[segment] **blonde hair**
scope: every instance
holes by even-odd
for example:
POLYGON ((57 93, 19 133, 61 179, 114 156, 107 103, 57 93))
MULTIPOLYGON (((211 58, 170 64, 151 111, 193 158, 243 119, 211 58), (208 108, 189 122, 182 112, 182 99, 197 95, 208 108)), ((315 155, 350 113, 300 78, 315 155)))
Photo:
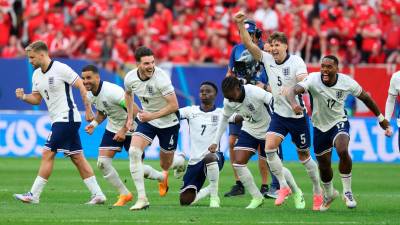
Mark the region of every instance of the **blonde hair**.
POLYGON ((35 51, 33 52, 43 51, 47 53, 48 52, 48 48, 45 42, 41 41, 35 41, 28 45, 25 49, 25 51, 35 51))

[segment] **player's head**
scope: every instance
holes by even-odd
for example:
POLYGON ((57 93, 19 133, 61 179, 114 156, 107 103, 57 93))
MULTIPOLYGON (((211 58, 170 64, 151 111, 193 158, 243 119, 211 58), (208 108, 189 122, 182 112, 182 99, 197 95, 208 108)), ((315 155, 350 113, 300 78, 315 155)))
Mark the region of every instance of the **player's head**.
POLYGON ((258 42, 262 35, 262 31, 259 29, 258 28, 255 21, 247 19, 247 20, 244 21, 245 27, 248 32, 252 38, 253 42, 258 42))
POLYGON ((270 44, 271 49, 271 53, 270 53, 277 62, 280 63, 284 61, 287 56, 288 42, 287 36, 284 33, 280 32, 275 32, 271 34, 268 39, 268 43, 270 44))
POLYGON ((135 57, 136 61, 139 71, 140 75, 145 77, 146 78, 150 78, 153 74, 155 67, 155 62, 154 55, 153 51, 149 48, 144 46, 140 46, 142 47, 137 48, 135 52, 135 57))
POLYGON ((326 55, 328 56, 324 56, 321 61, 321 79, 323 83, 329 84, 334 82, 336 78, 336 75, 338 71, 338 68, 339 62, 336 56, 330 55, 326 55))
POLYGON ((242 86, 241 83, 238 78, 237 78, 233 76, 227 76, 229 77, 225 77, 221 85, 224 98, 228 99, 231 102, 239 102, 242 96, 242 89, 241 91, 242 86))
POLYGON ((82 69, 82 73, 81 74, 84 85, 87 91, 92 91, 97 90, 98 86, 99 86, 100 80, 99 72, 97 67, 93 65, 87 65, 82 69))
POLYGON ((35 69, 41 67, 46 61, 44 60, 48 59, 48 48, 46 44, 42 41, 35 41, 27 46, 25 49, 29 61, 35 69))
POLYGON ((201 83, 200 88, 199 97, 201 101, 202 104, 213 105, 214 105, 215 99, 217 95, 218 91, 218 89, 216 85, 213 82, 209 81, 205 81, 201 83))

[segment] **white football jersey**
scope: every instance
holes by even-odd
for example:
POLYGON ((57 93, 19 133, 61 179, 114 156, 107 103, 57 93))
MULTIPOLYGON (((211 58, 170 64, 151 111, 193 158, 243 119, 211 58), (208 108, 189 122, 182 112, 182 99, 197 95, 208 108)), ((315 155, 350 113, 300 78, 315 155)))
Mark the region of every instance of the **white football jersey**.
MULTIPOLYGON (((139 78, 138 72, 137 68, 128 72, 125 78, 125 89, 131 92, 135 95, 137 95, 141 103, 143 110, 149 112, 156 112, 160 110, 166 106, 167 102, 164 97, 170 94, 174 93, 174 88, 168 75, 159 67, 155 67, 154 75, 149 79, 144 81, 139 78)), ((158 128, 165 128, 173 126, 179 123, 176 113, 172 113, 163 117, 149 121, 150 124, 158 128)))
MULTIPOLYGON (((291 88, 297 84, 297 76, 303 74, 307 74, 307 70, 306 65, 300 57, 296 55, 288 55, 288 58, 281 64, 277 64, 274 59, 272 55, 262 50, 262 61, 264 64, 268 78, 268 81, 271 87, 274 100, 273 106, 274 112, 283 117, 299 118, 304 116, 302 115, 296 115, 293 111, 287 98, 282 94, 282 90, 291 88)), ((296 101, 302 105, 304 105, 302 98, 300 96, 296 98, 296 101)))
MULTIPOLYGON (((392 75, 391 81, 390 79, 390 84, 388 92, 391 95, 396 96, 400 95, 400 71, 397 72, 392 75)), ((397 124, 400 128, 400 118, 398 118, 397 120, 397 124)))
POLYGON ((242 126, 242 130, 248 133, 254 137, 258 139, 264 139, 271 120, 268 110, 270 105, 272 101, 272 94, 256 86, 248 84, 249 85, 244 85, 245 96, 242 102, 231 102, 227 99, 224 99, 224 117, 229 118, 235 113, 236 113, 244 118, 242 126))
POLYGON ((197 163, 203 159, 205 155, 209 153, 208 148, 211 144, 214 137, 217 132, 218 124, 221 119, 224 111, 220 108, 216 108, 215 110, 209 112, 205 112, 198 106, 187 106, 179 109, 180 117, 182 119, 186 119, 189 125, 190 143, 190 152, 188 165, 193 165, 197 163))
POLYGON ((69 66, 60 62, 52 60, 47 70, 43 73, 40 67, 34 71, 32 79, 32 93, 39 93, 45 101, 50 115, 51 122, 66 122, 70 121, 79 122, 81 121, 81 117, 75 104, 71 87, 79 77, 69 66))
MULTIPOLYGON (((127 111, 121 106, 121 102, 125 101, 125 93, 123 89, 119 86, 115 84, 105 81, 100 81, 100 85, 96 94, 94 94, 90 91, 87 92, 87 96, 90 103, 94 105, 97 111, 101 112, 107 116, 108 120, 106 127, 107 130, 111 132, 116 133, 124 126, 127 118, 127 111)), ((132 135, 132 132, 127 132, 126 135, 132 135)), ((136 127, 136 122, 134 125, 134 130, 136 127)))
POLYGON ((310 73, 308 77, 298 84, 306 89, 309 93, 312 100, 312 122, 315 127, 324 132, 328 130, 340 121, 347 121, 347 117, 345 113, 344 104, 346 97, 350 94, 357 97, 362 93, 362 87, 353 79, 347 75, 339 73, 337 75, 337 82, 333 86, 329 87, 322 83, 320 72, 313 72, 315 73, 310 73))

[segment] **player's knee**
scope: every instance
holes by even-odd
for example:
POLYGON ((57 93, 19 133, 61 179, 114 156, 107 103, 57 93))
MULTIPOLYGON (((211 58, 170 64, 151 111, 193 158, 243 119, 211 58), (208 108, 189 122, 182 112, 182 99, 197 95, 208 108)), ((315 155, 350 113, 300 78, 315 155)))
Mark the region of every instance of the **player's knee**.
POLYGON ((131 146, 129 150, 129 155, 131 159, 132 159, 134 163, 137 163, 141 161, 143 152, 140 148, 133 146, 131 146))
POLYGON ((348 152, 347 148, 343 147, 337 147, 337 149, 336 147, 337 153, 339 157, 340 158, 346 158, 350 157, 348 152))
POLYGON ((103 170, 109 167, 111 163, 111 159, 109 158, 103 157, 99 157, 97 163, 97 167, 101 170, 103 170))
POLYGON ((206 164, 210 164, 208 163, 216 162, 218 159, 217 155, 214 153, 208 153, 204 158, 205 165, 206 164))
POLYGON ((309 149, 300 150, 298 149, 297 151, 299 158, 301 161, 305 161, 309 159, 310 157, 310 153, 309 149))
POLYGON ((181 206, 185 206, 189 205, 195 200, 196 194, 194 189, 188 189, 186 190, 180 194, 180 204, 181 206))

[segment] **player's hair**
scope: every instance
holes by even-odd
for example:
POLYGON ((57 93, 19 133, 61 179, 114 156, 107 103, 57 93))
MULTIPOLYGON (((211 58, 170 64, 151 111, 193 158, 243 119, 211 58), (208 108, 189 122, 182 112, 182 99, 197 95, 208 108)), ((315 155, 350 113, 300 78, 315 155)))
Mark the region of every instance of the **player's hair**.
POLYGON ((200 87, 204 85, 208 85, 214 88, 216 93, 218 93, 218 89, 216 85, 217 84, 212 83, 214 82, 209 81, 205 81, 201 83, 200 86, 200 87))
POLYGON ((30 51, 37 52, 41 51, 48 52, 48 47, 45 42, 41 41, 35 41, 28 45, 25 49, 25 51, 30 51))
POLYGON ((275 32, 271 34, 268 38, 268 43, 271 44, 272 44, 273 41, 277 41, 287 45, 288 44, 288 40, 286 35, 282 32, 275 32))
POLYGON ((90 65, 86 65, 82 70, 82 72, 89 72, 89 71, 94 73, 95 74, 99 74, 99 70, 98 69, 95 65, 89 64, 90 65))
POLYGON ((241 83, 239 79, 234 76, 228 76, 223 79, 221 86, 223 92, 228 92, 232 90, 234 90, 234 88, 242 86, 241 85, 241 83))
POLYGON ((154 55, 153 51, 149 48, 145 46, 142 46, 138 47, 135 51, 135 56, 136 62, 140 62, 141 58, 145 56, 152 56, 154 55))
POLYGON ((323 59, 325 59, 325 58, 333 60, 337 67, 339 65, 339 61, 337 57, 333 55, 326 55, 328 56, 324 56, 323 59))

